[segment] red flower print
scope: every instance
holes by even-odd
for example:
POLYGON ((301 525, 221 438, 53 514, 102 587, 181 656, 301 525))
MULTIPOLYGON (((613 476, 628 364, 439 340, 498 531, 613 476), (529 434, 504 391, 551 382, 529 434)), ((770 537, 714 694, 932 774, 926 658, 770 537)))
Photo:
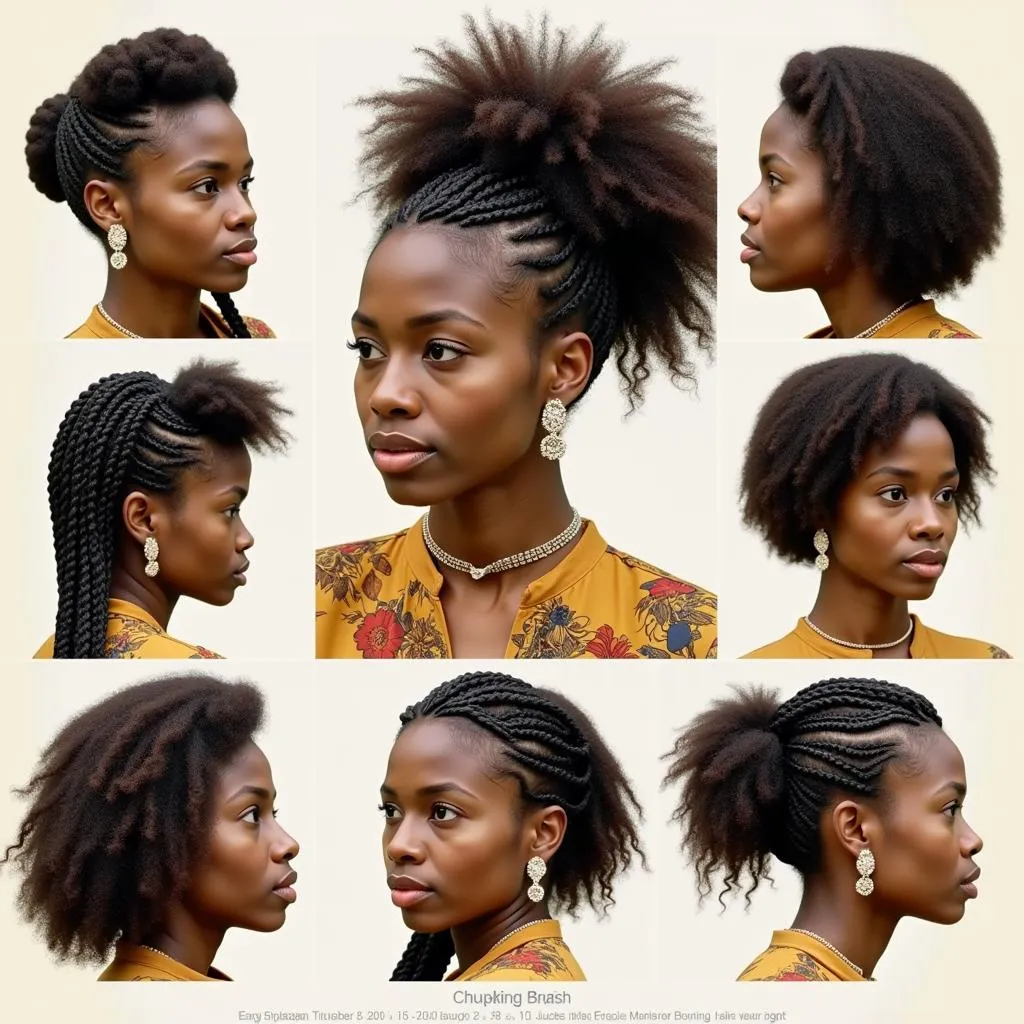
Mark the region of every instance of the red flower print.
POLYGON ((774 980, 779 981, 805 981, 812 980, 804 974, 794 971, 784 971, 777 974, 774 980))
POLYGON ((594 638, 587 643, 585 651, 595 657, 613 659, 637 659, 638 655, 632 651, 629 639, 624 634, 616 638, 613 628, 610 624, 604 624, 598 628, 594 638))
POLYGON ((683 582, 663 577, 641 585, 643 589, 647 590, 650 596, 657 599, 690 594, 695 591, 695 587, 683 582))
POLYGON ((367 615, 354 635, 357 649, 363 653, 363 657, 383 659, 394 658, 401 645, 405 632, 396 615, 390 608, 384 607, 367 615))

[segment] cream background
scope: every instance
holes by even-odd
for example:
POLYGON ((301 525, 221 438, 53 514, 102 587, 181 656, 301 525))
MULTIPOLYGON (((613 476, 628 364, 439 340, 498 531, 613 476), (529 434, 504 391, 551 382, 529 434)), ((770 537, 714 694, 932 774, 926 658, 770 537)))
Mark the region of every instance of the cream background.
MULTIPOLYGON (((920 18, 911 23, 901 20, 894 9, 881 33, 877 20, 867 17, 853 27, 839 20, 835 26, 806 25, 802 20, 798 29, 780 26, 779 35, 733 38, 728 45, 729 60, 723 62, 723 74, 734 76, 731 89, 722 89, 719 110, 719 260, 719 336, 727 340, 798 339, 829 322, 814 291, 759 293, 749 282, 749 269, 739 261, 741 234, 747 227, 735 210, 759 183, 758 152, 762 124, 781 102, 779 80, 788 58, 803 50, 816 50, 835 45, 857 45, 906 53, 939 67, 961 86, 986 119, 1004 164, 1004 192, 1014 188, 1009 174, 1010 136, 1016 134, 1017 120, 1012 107, 1004 107, 996 79, 983 55, 971 44, 960 46, 964 10, 955 28, 923 38, 920 18)), ((998 324, 991 307, 1000 276, 995 261, 1006 258, 1005 247, 979 266, 972 282, 955 295, 937 299, 937 309, 987 339, 998 335, 998 324)))
MULTIPOLYGON (((607 542, 668 572, 716 592, 719 574, 715 547, 701 542, 715 516, 713 483, 716 473, 716 448, 710 426, 715 423, 718 398, 717 369, 701 355, 695 356, 699 393, 683 393, 658 374, 652 375, 647 400, 638 412, 624 421, 628 405, 618 389, 619 376, 609 359, 586 398, 571 415, 565 435, 568 450, 561 463, 568 496, 584 516, 593 518, 607 542), (617 493, 630 494, 631 500, 616 500, 617 493)), ((382 535, 410 526, 424 510, 393 504, 366 450, 351 390, 358 358, 344 346, 352 336, 348 321, 357 304, 363 268, 377 236, 377 221, 367 200, 349 202, 365 183, 357 174, 357 134, 371 122, 368 112, 352 104, 321 103, 318 109, 319 177, 333 186, 319 190, 318 280, 317 437, 316 535, 318 547, 382 535)), ((457 9, 444 11, 425 28, 416 18, 390 27, 385 41, 380 23, 358 22, 348 38, 349 59, 339 62, 332 57, 346 45, 335 36, 319 40, 319 95, 354 97, 397 86, 401 76, 422 74, 425 62, 413 49, 446 38, 464 39, 457 9)), ((664 75, 701 96, 700 108, 713 139, 717 88, 714 46, 704 39, 672 30, 655 33, 648 28, 629 31, 623 66, 675 56, 679 62, 664 75)), ((577 37, 595 21, 590 17, 577 20, 577 37)), ((624 28, 609 22, 609 39, 621 38, 624 28)))
POLYGON ((47 389, 36 396, 19 449, 28 455, 24 483, 26 500, 15 507, 12 525, 22 550, 26 573, 18 579, 32 581, 3 625, 4 649, 29 659, 53 629, 57 598, 55 565, 46 484, 47 467, 56 431, 68 407, 86 387, 113 371, 150 370, 167 380, 196 357, 237 360, 240 372, 254 379, 276 381, 282 388, 280 401, 295 412, 283 424, 294 440, 283 455, 254 453, 250 495, 242 505, 242 518, 256 540, 248 555, 252 566, 246 586, 238 590, 232 603, 221 609, 183 598, 171 617, 169 635, 207 647, 226 658, 301 658, 311 653, 310 600, 307 566, 311 532, 308 497, 312 490, 311 387, 311 353, 309 345, 289 345, 287 360, 281 358, 276 342, 222 341, 216 347, 183 341, 138 343, 112 341, 79 346, 59 342, 37 345, 34 352, 51 365, 47 389))
MULTIPOLYGON (((313 114, 294 98, 304 95, 293 70, 273 56, 305 47, 311 35, 344 35, 329 59, 338 71, 326 93, 318 93, 311 106, 341 108, 350 98, 338 84, 344 65, 366 50, 370 60, 410 60, 405 43, 392 43, 397 34, 427 44, 458 29, 461 11, 484 9, 481 0, 458 0, 352 7, 311 0, 286 5, 254 0, 243 9, 188 0, 99 0, 87 6, 59 0, 54 5, 19 7, 6 20, 12 45, 0 72, 6 87, 0 95, 0 182, 11 201, 6 211, 8 297, 32 296, 33 309, 9 308, 0 375, 0 426, 9 442, 0 447, 0 479, 7 484, 0 510, 2 553, 10 582, 0 593, 0 622, 22 622, 26 594, 37 586, 23 525, 37 512, 39 491, 21 483, 39 469, 28 444, 19 443, 57 365, 42 346, 34 344, 34 322, 73 280, 64 279, 48 290, 38 274, 38 216, 50 205, 27 184, 22 148, 28 115, 40 99, 66 87, 70 74, 102 42, 168 23, 205 33, 225 49, 240 71, 239 105, 253 83, 226 42, 231 36, 270 39, 271 64, 259 72, 268 84, 270 106, 290 123, 313 114)), ((791 0, 768 4, 746 0, 715 6, 683 0, 667 8, 654 0, 550 0, 549 6, 561 21, 587 27, 604 19, 610 35, 625 39, 692 36, 718 43, 718 135, 724 154, 727 112, 753 104, 749 128, 739 131, 738 184, 722 197, 722 248, 733 261, 742 224, 729 216, 750 187, 752 158, 762 120, 774 105, 780 64, 795 48, 842 40, 885 46, 903 40, 911 51, 933 59, 961 80, 997 132, 1007 185, 1005 240, 988 273, 984 328, 990 338, 972 353, 1000 351, 987 376, 1014 418, 1008 441, 1020 436, 1024 422, 1010 396, 1012 383, 1021 380, 1024 364, 1016 334, 1018 278, 1024 252, 1024 200, 1013 186, 1024 166, 1024 137, 1004 127, 1016 124, 1024 91, 1015 69, 1022 14, 1001 0, 979 0, 968 7, 953 0, 875 0, 837 5, 791 0), (739 55, 741 38, 779 55, 753 80, 739 55)), ((880 1020, 904 1022, 1011 1018, 1020 993, 1015 953, 1021 910, 1016 871, 998 894, 994 889, 996 848, 1020 849, 1022 837, 1013 811, 1014 777, 1003 751, 1015 749, 1022 709, 1019 672, 1013 663, 947 666, 971 700, 971 713, 986 743, 970 756, 962 730, 955 735, 968 754, 974 821, 986 840, 982 897, 955 931, 934 934, 943 952, 940 960, 904 974, 888 968, 883 982, 854 989, 824 986, 742 986, 721 979, 766 939, 761 925, 729 946, 728 956, 698 979, 682 974, 686 958, 699 954, 716 913, 712 908, 695 917, 691 891, 674 903, 665 895, 667 929, 674 942, 663 942, 658 983, 603 978, 573 989, 573 1010, 746 1011, 784 1013, 786 1024, 858 1024, 874 1013, 880 1020), (985 778, 995 780, 989 803, 1017 832, 993 831, 980 786, 985 778), (1000 909, 969 947, 961 938, 988 903, 1000 909), (987 673, 1004 670, 1007 684, 996 691, 987 673)), ((286 934, 260 940, 283 954, 279 968, 261 970, 242 986, 185 987, 97 986, 72 969, 54 969, 40 959, 6 896, 0 898, 0 945, 5 951, 4 1020, 74 1020, 83 1024, 127 1022, 234 1022, 242 1010, 453 1010, 454 986, 390 986, 349 970, 344 958, 334 958, 314 985, 304 973, 293 975, 284 953, 286 934), (36 969, 24 970, 19 956, 35 957, 36 969)), ((47 692, 24 682, 33 665, 4 665, 6 686, 0 750, 0 779, 6 788, 21 778, 35 756, 28 725, 47 692)), ((731 270, 735 287, 727 295, 729 266, 723 260, 719 325, 724 350, 751 319, 732 317, 730 308, 744 289, 761 324, 777 308, 781 322, 776 336, 793 337, 820 324, 814 299, 806 314, 788 311, 787 296, 763 296, 751 289, 737 261, 731 270)), ((257 282, 270 281, 270 182, 261 145, 259 176, 261 257, 245 295, 245 307, 285 333, 262 298, 255 304, 257 282)), ((683 697, 693 693, 693 711, 727 681, 746 678, 733 665, 690 665, 682 682, 672 673, 667 683, 683 697)), ((395 941, 351 914, 331 923, 343 955, 380 942, 382 963, 393 964, 395 941)), ((289 165, 288 195, 297 205, 304 195, 335 192, 339 206, 351 198, 330 180, 315 180, 311 165, 289 165)), ((350 788, 316 776, 316 823, 329 815, 346 820, 351 813, 350 788)), ((978 585, 998 592, 1003 603, 1020 612, 1013 562, 1000 565, 978 585)), ((322 744, 349 745, 369 762, 379 754, 340 724, 324 719, 322 744)), ((997 503, 1011 516, 1023 498, 1019 484, 1009 484, 1005 466, 997 503)), ((655 758, 689 708, 669 718, 659 705, 656 715, 665 741, 651 744, 649 756, 655 758)), ((345 305, 340 333, 335 318, 319 325, 320 350, 345 341, 345 305)), ((614 506, 629 510, 628 489, 616 479, 601 513, 603 525, 614 506)), ((331 519, 318 543, 348 539, 358 524, 331 519)), ((364 881, 348 873, 344 858, 321 868, 353 890, 364 881)), ((763 663, 756 669, 792 675, 792 688, 820 677, 784 663, 771 670, 763 663)), ((303 833, 301 911, 309 885, 312 844, 303 833)), ((93 298, 91 290, 59 317, 58 330, 63 330, 71 313, 76 324, 93 298)), ((653 862, 662 875, 683 866, 669 858, 673 837, 664 829, 668 849, 653 862)), ((523 5, 515 0, 494 0, 489 6, 500 16, 519 16, 523 5)), ((352 691, 348 717, 360 723, 360 703, 374 683, 352 691)), ((613 667, 628 687, 638 678, 639 666, 613 667)), ((639 704, 619 699, 623 719, 640 719, 639 704)), ((725 393, 722 420, 744 409, 725 393)), ((36 633, 20 629, 17 662, 25 645, 36 643, 36 633)), ((929 679, 946 667, 933 662, 915 667, 929 679)), ((724 592, 723 635, 730 629, 728 595, 724 592)), ((305 666, 283 667, 289 678, 303 678, 305 666)), ((708 501, 711 481, 700 481, 699 501, 708 501)), ((675 501, 694 490, 689 481, 675 489, 675 501)), ((632 938, 661 926, 653 916, 632 938)), ((720 510, 723 521, 734 515, 731 501, 720 510)), ((735 927, 743 913, 735 907, 728 915, 735 927)), ((700 546, 711 547, 713 534, 704 531, 700 546)), ((345 370, 339 390, 347 391, 350 371, 345 370)), ((571 460, 577 427, 568 432, 571 460)), ((647 516, 641 513, 637 533, 645 531, 647 516)), ((648 665, 659 679, 667 667, 648 665)), ((37 584, 49 595, 49 577, 37 584)), ((300 564, 308 567, 308 542, 300 564)), ((245 119, 256 145, 251 117, 245 119)))
MULTIPOLYGON (((229 682, 248 681, 259 687, 265 699, 265 725, 254 739, 269 760, 277 793, 278 820, 301 846, 294 865, 300 877, 296 887, 300 897, 289 910, 285 925, 274 934, 229 930, 215 960, 216 966, 239 982, 253 982, 282 970, 307 985, 313 981, 311 956, 317 912, 316 902, 308 897, 304 881, 317 873, 315 782, 314 693, 311 668, 285 664, 243 663, 228 667, 206 664, 200 667, 123 660, 114 662, 35 662, 8 668, 7 679, 18 684, 18 717, 5 717, 1 728, 5 790, 0 798, 0 835, 5 846, 16 838, 20 821, 30 805, 10 792, 10 787, 26 784, 37 766, 39 754, 71 718, 117 690, 163 676, 200 672, 229 682)), ((17 942, 5 941, 8 977, 18 977, 25 985, 45 988, 84 982, 91 988, 102 967, 62 965, 57 970, 45 946, 12 910, 21 873, 6 867, 0 870, 0 901, 3 905, 5 933, 17 942)))
MULTIPOLYGON (((248 284, 233 296, 240 311, 264 320, 281 340, 310 340, 313 330, 313 242, 315 233, 314 190, 311 178, 315 143, 312 45, 308 39, 282 37, 264 28, 235 23, 209 26, 211 44, 225 54, 236 73, 238 88, 233 107, 246 129, 254 162, 252 201, 257 214, 258 262, 249 271, 248 284), (281 83, 285 83, 291 101, 281 102, 281 83)), ((22 298, 10 311, 7 342, 18 337, 47 340, 62 338, 81 324, 104 291, 107 267, 99 242, 81 225, 65 203, 55 204, 34 189, 22 149, 31 114, 44 99, 67 89, 88 61, 106 44, 163 25, 204 33, 179 5, 130 4, 117 19, 95 18, 75 32, 48 29, 44 59, 27 62, 19 74, 17 98, 5 112, 5 143, 15 190, 7 195, 16 201, 26 229, 19 259, 7 266, 7 278, 22 298)), ((208 291, 202 301, 217 308, 208 291)), ((131 259, 131 240, 125 254, 131 259)))
POLYGON ((960 527, 945 571, 928 601, 911 603, 925 624, 943 632, 994 642, 1019 657, 1020 607, 1009 582, 1024 564, 1015 539, 1015 508, 1011 495, 1020 493, 1022 482, 1017 446, 1021 427, 1020 414, 999 382, 1007 356, 993 347, 949 342, 875 344, 791 342, 770 344, 740 343, 723 346, 720 359, 729 406, 721 421, 721 545, 724 576, 722 587, 720 657, 736 658, 791 631, 799 617, 809 612, 817 592, 818 571, 812 566, 790 565, 769 552, 759 535, 742 527, 738 491, 744 451, 758 411, 776 385, 798 367, 838 355, 864 351, 898 352, 933 367, 970 394, 992 420, 989 442, 997 477, 993 488, 982 489, 981 527, 960 527))

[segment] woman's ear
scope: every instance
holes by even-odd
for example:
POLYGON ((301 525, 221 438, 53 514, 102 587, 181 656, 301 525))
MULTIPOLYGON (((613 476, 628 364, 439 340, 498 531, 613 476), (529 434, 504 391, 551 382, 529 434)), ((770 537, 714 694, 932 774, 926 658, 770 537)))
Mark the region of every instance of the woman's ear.
POLYGON ((86 183, 83 192, 83 198, 86 208, 94 222, 106 233, 112 224, 120 223, 130 230, 130 204, 122 187, 116 182, 93 179, 86 183))
POLYGON ((542 399, 560 399, 567 408, 584 390, 590 378, 593 366, 593 344, 590 336, 581 331, 570 331, 550 341, 545 349, 546 369, 542 399))
POLYGON ((159 532, 158 526, 164 515, 162 504, 149 495, 139 491, 134 491, 126 496, 122 504, 122 522, 128 535, 140 544, 144 544, 147 537, 155 535, 159 532))

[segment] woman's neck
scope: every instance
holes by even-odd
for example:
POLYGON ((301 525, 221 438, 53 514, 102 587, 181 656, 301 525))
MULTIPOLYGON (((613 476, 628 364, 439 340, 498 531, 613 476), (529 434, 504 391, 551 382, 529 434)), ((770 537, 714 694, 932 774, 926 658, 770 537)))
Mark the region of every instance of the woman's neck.
POLYGON ((865 978, 871 977, 892 936, 899 919, 878 911, 877 901, 872 903, 872 897, 860 896, 849 879, 831 880, 819 876, 805 881, 803 898, 791 927, 811 932, 834 947, 861 970, 865 978))
POLYGON ((199 974, 208 975, 220 945, 227 929, 200 925, 183 907, 177 906, 170 911, 166 922, 143 938, 142 944, 165 954, 199 974))
POLYGON ((121 564, 117 564, 113 568, 109 592, 110 598, 129 602, 143 609, 166 631, 177 600, 177 595, 169 595, 154 581, 142 573, 136 574, 121 564))
POLYGON ((818 294, 836 338, 854 338, 882 320, 907 300, 909 296, 894 297, 885 293, 871 274, 862 268, 855 268, 838 283, 818 290, 818 294))
POLYGON ((485 956, 496 945, 513 931, 538 921, 551 919, 546 904, 529 902, 523 896, 511 906, 497 913, 480 918, 452 928, 452 937, 460 972, 464 970, 485 956))
POLYGON ((898 639, 905 634, 910 620, 907 601, 882 591, 860 579, 849 576, 833 558, 833 564, 821 576, 817 597, 808 617, 813 624, 830 636, 855 644, 885 644, 898 639))
POLYGON ((131 263, 122 271, 108 271, 106 289, 101 303, 107 314, 121 326, 143 338, 199 338, 204 336, 200 326, 200 290, 197 288, 155 281, 139 271, 134 271, 131 263))

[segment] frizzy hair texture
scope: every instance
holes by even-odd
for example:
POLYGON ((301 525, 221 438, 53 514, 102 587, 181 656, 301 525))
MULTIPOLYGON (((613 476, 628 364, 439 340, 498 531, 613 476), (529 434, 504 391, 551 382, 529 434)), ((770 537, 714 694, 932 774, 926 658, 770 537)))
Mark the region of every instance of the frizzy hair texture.
MULTIPOLYGON (((208 98, 219 98, 230 105, 237 90, 236 78, 224 55, 201 36, 185 34, 176 29, 162 28, 101 48, 67 90, 44 101, 30 119, 25 151, 31 180, 39 192, 56 203, 66 201, 80 223, 98 238, 103 233, 88 212, 84 199, 84 185, 95 175, 124 182, 130 179, 125 160, 138 146, 157 144, 157 110, 162 107, 177 107, 208 98)), ((213 296, 234 337, 245 338, 251 335, 229 294, 216 292, 213 296)))
POLYGON ((839 245, 855 259, 865 261, 888 294, 900 302, 924 294, 941 295, 969 282, 978 263, 996 250, 1002 230, 1000 161, 988 128, 979 110, 948 75, 921 60, 892 52, 843 46, 796 54, 786 65, 780 83, 784 103, 805 122, 813 145, 822 156, 839 245))
POLYGON ((24 916, 39 927, 49 949, 63 960, 105 962, 118 938, 137 944, 163 922, 168 905, 184 891, 190 872, 207 847, 216 777, 261 727, 264 711, 262 694, 249 683, 226 683, 207 675, 193 674, 157 679, 123 689, 93 705, 69 721, 43 752, 36 772, 19 794, 32 803, 1 863, 13 863, 23 873, 18 902, 24 916))
POLYGON ((776 693, 757 687, 735 687, 735 696, 718 699, 681 731, 673 750, 664 756, 670 762, 664 785, 679 785, 682 793, 671 817, 682 829, 682 849, 694 865, 701 899, 712 891, 714 878, 720 874, 723 886, 719 899, 749 883, 746 900, 768 875, 771 855, 807 876, 820 869, 821 814, 838 793, 871 799, 881 794, 886 765, 912 756, 906 733, 922 726, 942 727, 941 719, 929 700, 904 687, 873 679, 835 678, 812 684, 781 704, 776 693))
MULTIPOLYGON (((643 812, 622 769, 586 715, 565 697, 498 672, 467 673, 441 685, 400 715, 401 731, 423 719, 440 718, 490 734, 499 744, 499 763, 489 767, 517 780, 523 801, 534 806, 557 805, 567 813, 565 839, 548 864, 546 885, 551 903, 573 915, 583 901, 601 913, 613 903, 614 877, 628 869, 636 856, 646 865, 637 826, 643 812)), ((434 934, 414 934, 392 976, 391 981, 440 980, 454 952, 451 934, 446 931, 434 934)))
POLYGON ((404 224, 429 223, 464 229, 488 229, 508 270, 503 288, 532 277, 541 302, 539 333, 574 319, 589 334, 594 346, 593 380, 612 351, 632 406, 638 404, 653 363, 663 365, 676 381, 695 379, 685 335, 691 335, 699 349, 713 349, 711 302, 715 286, 716 175, 713 146, 699 115, 695 95, 660 78, 669 61, 623 69, 621 48, 604 40, 599 29, 579 43, 546 23, 526 29, 489 20, 484 27, 467 16, 468 45, 462 50, 449 43, 421 51, 430 75, 407 80, 399 91, 382 92, 360 101, 374 112, 362 165, 387 231, 404 224))
POLYGON ((116 373, 101 379, 80 394, 67 411, 53 444, 48 473, 48 490, 57 572, 58 599, 53 657, 58 658, 98 658, 104 656, 108 599, 123 499, 135 488, 155 494, 173 494, 183 470, 202 464, 208 456, 207 442, 225 445, 245 444, 257 449, 281 449, 288 439, 279 422, 288 411, 276 402, 277 386, 250 380, 237 373, 234 363, 213 363, 198 359, 180 372, 170 383, 149 372, 116 373))
POLYGON ((746 447, 740 486, 743 522, 760 533, 772 550, 786 562, 813 562, 815 555, 812 540, 815 530, 832 526, 842 492, 854 479, 873 445, 884 450, 896 442, 915 417, 927 414, 936 415, 950 435, 960 478, 956 496, 959 517, 966 522, 978 522, 981 484, 995 477, 986 442, 987 417, 970 396, 929 366, 896 354, 868 353, 833 358, 807 365, 790 374, 776 387, 760 409, 746 447))

